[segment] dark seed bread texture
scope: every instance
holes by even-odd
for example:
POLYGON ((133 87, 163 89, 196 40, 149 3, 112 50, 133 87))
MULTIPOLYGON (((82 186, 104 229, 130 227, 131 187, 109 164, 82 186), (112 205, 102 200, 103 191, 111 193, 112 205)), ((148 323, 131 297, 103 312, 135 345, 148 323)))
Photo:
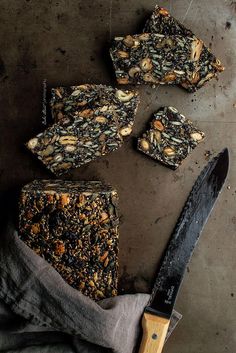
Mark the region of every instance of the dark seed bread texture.
POLYGON ((98 181, 80 182, 56 180, 36 180, 22 188, 19 206, 20 211, 19 218, 19 236, 28 246, 52 265, 61 275, 66 282, 86 295, 95 300, 113 296, 117 294, 118 269, 118 241, 119 237, 118 228, 119 223, 118 212, 118 195, 115 189, 98 181))
POLYGON ((194 126, 193 122, 178 112, 177 108, 171 107, 164 107, 154 114, 154 118, 151 122, 151 128, 144 133, 138 140, 138 150, 146 154, 156 160, 173 169, 176 169, 196 146, 204 139, 204 133, 194 126))
MULTIPOLYGON (((190 92, 194 92, 198 89, 205 85, 206 82, 213 78, 217 78, 218 74, 224 70, 224 68, 220 61, 211 51, 207 46, 203 43, 198 63, 195 70, 180 83, 181 86, 186 89, 190 92)), ((191 30, 187 28, 176 19, 169 14, 168 10, 157 5, 154 11, 151 16, 147 21, 144 28, 143 32, 157 33, 162 34, 166 36, 175 35, 183 35, 181 36, 196 38, 196 36, 191 30)))

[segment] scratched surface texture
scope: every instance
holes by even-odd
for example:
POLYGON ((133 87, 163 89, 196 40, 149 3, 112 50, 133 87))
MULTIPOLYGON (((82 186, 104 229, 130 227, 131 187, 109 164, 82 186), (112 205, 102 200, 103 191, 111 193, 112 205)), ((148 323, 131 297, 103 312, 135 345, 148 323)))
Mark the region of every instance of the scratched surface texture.
MULTIPOLYGON (((236 265, 236 128, 235 120, 236 106, 235 88, 236 84, 236 1, 214 0, 208 2, 204 0, 159 1, 159 4, 167 7, 174 16, 181 20, 209 45, 226 66, 226 71, 220 75, 219 81, 213 81, 193 95, 177 87, 162 87, 155 89, 140 86, 141 101, 133 134, 119 150, 73 172, 69 178, 78 180, 100 179, 113 184, 119 190, 121 223, 120 232, 120 289, 122 293, 149 290, 153 281, 157 265, 186 198, 198 174, 206 163, 206 150, 214 155, 226 146, 230 149, 231 168, 226 185, 203 233, 187 271, 185 279, 175 307, 185 316, 166 346, 163 352, 174 353, 219 353, 236 351, 236 303, 235 271, 236 265), (135 150, 136 137, 143 132, 152 113, 163 105, 176 106, 180 112, 189 117, 206 133, 206 138, 178 170, 174 171, 160 165, 135 150)), ((25 142, 43 129, 41 115, 42 80, 47 77, 49 86, 88 83, 115 83, 110 61, 107 52, 109 41, 113 36, 140 32, 145 20, 157 2, 150 0, 77 1, 55 0, 0 0, 0 11, 0 176, 1 207, 5 207, 6 198, 10 202, 13 213, 18 190, 24 184, 35 178, 52 178, 51 174, 23 147, 25 142)))

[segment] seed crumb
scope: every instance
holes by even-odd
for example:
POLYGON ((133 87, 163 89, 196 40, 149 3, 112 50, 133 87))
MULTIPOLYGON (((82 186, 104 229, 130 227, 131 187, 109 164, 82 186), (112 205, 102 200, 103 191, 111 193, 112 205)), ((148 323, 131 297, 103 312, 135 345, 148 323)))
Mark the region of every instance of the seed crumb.
POLYGON ((205 160, 207 160, 208 161, 212 155, 212 152, 210 150, 206 150, 204 154, 205 158, 205 160))

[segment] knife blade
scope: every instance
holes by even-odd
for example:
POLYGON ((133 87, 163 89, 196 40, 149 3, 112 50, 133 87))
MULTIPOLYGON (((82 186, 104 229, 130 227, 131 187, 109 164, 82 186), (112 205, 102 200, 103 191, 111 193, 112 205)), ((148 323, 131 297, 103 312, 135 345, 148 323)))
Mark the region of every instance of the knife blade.
POLYGON ((202 230, 212 210, 226 179, 229 166, 229 158, 228 149, 226 148, 210 161, 200 174, 195 182, 171 236, 161 263, 151 296, 149 303, 145 309, 142 320, 143 334, 141 343, 139 353, 161 353, 163 347, 175 301, 184 276, 185 270, 193 252, 195 246, 200 236, 202 230))

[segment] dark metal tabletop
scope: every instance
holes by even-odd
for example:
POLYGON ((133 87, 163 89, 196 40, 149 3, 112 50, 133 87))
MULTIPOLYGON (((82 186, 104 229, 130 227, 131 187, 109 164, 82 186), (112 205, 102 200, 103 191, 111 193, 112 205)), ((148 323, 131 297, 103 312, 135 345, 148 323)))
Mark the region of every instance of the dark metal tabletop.
MULTIPOLYGON (((220 74, 219 81, 213 80, 193 95, 178 87, 139 87, 141 98, 133 134, 122 147, 113 153, 74 171, 69 178, 76 180, 103 180, 115 186, 119 192, 121 221, 120 234, 120 291, 124 293, 149 290, 160 258, 188 194, 197 176, 211 155, 216 155, 223 147, 229 147, 231 167, 227 183, 202 235, 186 274, 175 308, 185 316, 165 347, 164 352, 209 353, 235 352, 236 346, 235 300, 236 292, 235 274, 236 260, 236 216, 235 212, 236 190, 236 126, 235 122, 236 102, 235 90, 236 80, 236 2, 217 0, 209 2, 201 0, 181 0, 177 1, 161 1, 160 5, 164 6, 210 46, 226 67, 225 73, 220 74), (153 112, 163 105, 175 106, 182 113, 193 120, 206 134, 206 139, 194 151, 178 170, 172 171, 135 150, 136 139, 145 128, 153 112)), ((54 177, 24 147, 25 142, 43 129, 42 120, 42 80, 47 77, 49 87, 87 83, 115 84, 108 53, 109 40, 116 35, 139 33, 145 20, 154 8, 155 1, 134 0, 66 1, 2 0, 0 4, 0 105, 1 109, 0 128, 0 192, 9 198, 13 205, 16 201, 16 190, 36 178, 49 178, 54 177)))

